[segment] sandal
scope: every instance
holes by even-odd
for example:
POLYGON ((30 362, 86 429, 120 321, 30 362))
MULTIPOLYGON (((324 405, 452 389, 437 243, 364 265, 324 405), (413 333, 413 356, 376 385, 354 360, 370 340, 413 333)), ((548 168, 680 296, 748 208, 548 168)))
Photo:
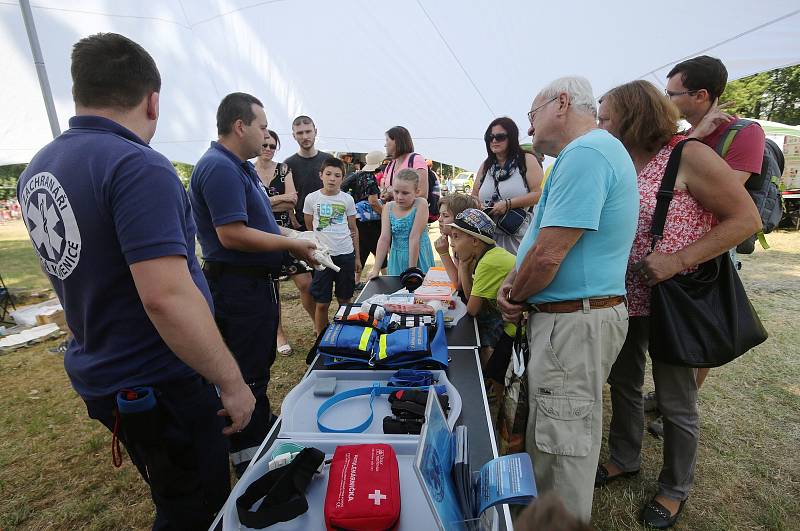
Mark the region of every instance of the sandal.
POLYGON ((639 522, 646 526, 658 529, 666 529, 672 527, 678 520, 688 498, 681 501, 678 510, 673 516, 669 510, 660 503, 654 497, 642 510, 639 517, 639 522))
POLYGON ((287 343, 285 344, 277 347, 277 352, 282 355, 286 356, 290 356, 292 353, 292 347, 287 343))
POLYGON ((631 477, 639 474, 640 470, 637 470, 629 472, 622 472, 611 477, 607 468, 603 464, 599 464, 597 468, 594 487, 597 488, 604 486, 618 479, 631 477))

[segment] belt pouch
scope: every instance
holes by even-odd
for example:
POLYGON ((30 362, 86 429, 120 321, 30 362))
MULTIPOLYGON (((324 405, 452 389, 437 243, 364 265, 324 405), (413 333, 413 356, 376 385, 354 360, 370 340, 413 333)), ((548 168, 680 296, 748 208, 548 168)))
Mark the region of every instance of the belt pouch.
POLYGON ((120 424, 127 441, 146 445, 160 442, 163 426, 163 418, 159 409, 154 389, 150 387, 136 387, 132 389, 125 389, 118 392, 116 398, 117 407, 120 418, 120 424))
POLYGON ((162 409, 156 398, 154 389, 150 387, 136 387, 131 389, 124 389, 118 392, 116 398, 120 424, 128 444, 138 448, 146 466, 147 480, 154 492, 168 498, 180 496, 196 491, 199 487, 199 480, 193 470, 196 465, 184 448, 169 448, 165 436, 165 419, 162 409))

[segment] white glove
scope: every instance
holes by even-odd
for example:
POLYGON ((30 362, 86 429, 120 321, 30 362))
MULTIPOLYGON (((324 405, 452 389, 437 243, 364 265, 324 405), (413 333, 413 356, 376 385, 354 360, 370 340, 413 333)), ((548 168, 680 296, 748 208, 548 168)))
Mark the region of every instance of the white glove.
POLYGON ((321 271, 326 267, 336 272, 340 272, 340 267, 333 263, 330 254, 330 249, 321 242, 319 240, 313 231, 306 231, 302 232, 284 228, 284 233, 286 237, 311 241, 316 244, 316 249, 313 254, 314 259, 319 263, 315 268, 316 270, 321 271))

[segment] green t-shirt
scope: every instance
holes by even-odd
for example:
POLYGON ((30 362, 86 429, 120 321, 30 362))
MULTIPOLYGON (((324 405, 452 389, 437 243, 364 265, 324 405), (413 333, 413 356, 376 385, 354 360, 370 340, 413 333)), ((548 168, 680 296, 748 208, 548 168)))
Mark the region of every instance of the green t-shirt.
MULTIPOLYGON (((514 268, 516 257, 501 247, 494 247, 485 253, 478 263, 474 272, 471 296, 477 296, 487 300, 495 308, 497 294, 502 283, 510 271, 514 268)), ((516 332, 516 326, 510 323, 504 323, 504 330, 508 335, 513 337, 516 332)))

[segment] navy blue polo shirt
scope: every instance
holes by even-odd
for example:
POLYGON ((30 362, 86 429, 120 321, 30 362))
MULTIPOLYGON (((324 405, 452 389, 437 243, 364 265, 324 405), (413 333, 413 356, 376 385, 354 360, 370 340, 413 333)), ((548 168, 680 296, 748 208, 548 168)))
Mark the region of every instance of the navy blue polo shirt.
POLYGON ((75 389, 85 400, 106 397, 123 388, 141 385, 150 385, 195 375, 165 344, 144 310, 129 268, 131 264, 167 256, 184 256, 193 280, 212 308, 210 293, 194 253, 195 228, 187 195, 169 160, 151 148, 134 133, 115 122, 98 116, 78 116, 70 119, 70 128, 38 152, 20 177, 17 189, 26 224, 43 269, 48 275, 65 310, 67 324, 74 335, 65 354, 65 367, 75 389))
POLYGON ((242 265, 260 265, 272 267, 278 274, 284 255, 282 251, 264 252, 245 252, 226 248, 220 243, 215 227, 242 220, 248 227, 280 235, 280 229, 273 214, 266 190, 261 182, 253 165, 248 161, 243 161, 218 142, 211 142, 210 147, 200 159, 194 169, 190 180, 189 195, 204 260, 242 265))

